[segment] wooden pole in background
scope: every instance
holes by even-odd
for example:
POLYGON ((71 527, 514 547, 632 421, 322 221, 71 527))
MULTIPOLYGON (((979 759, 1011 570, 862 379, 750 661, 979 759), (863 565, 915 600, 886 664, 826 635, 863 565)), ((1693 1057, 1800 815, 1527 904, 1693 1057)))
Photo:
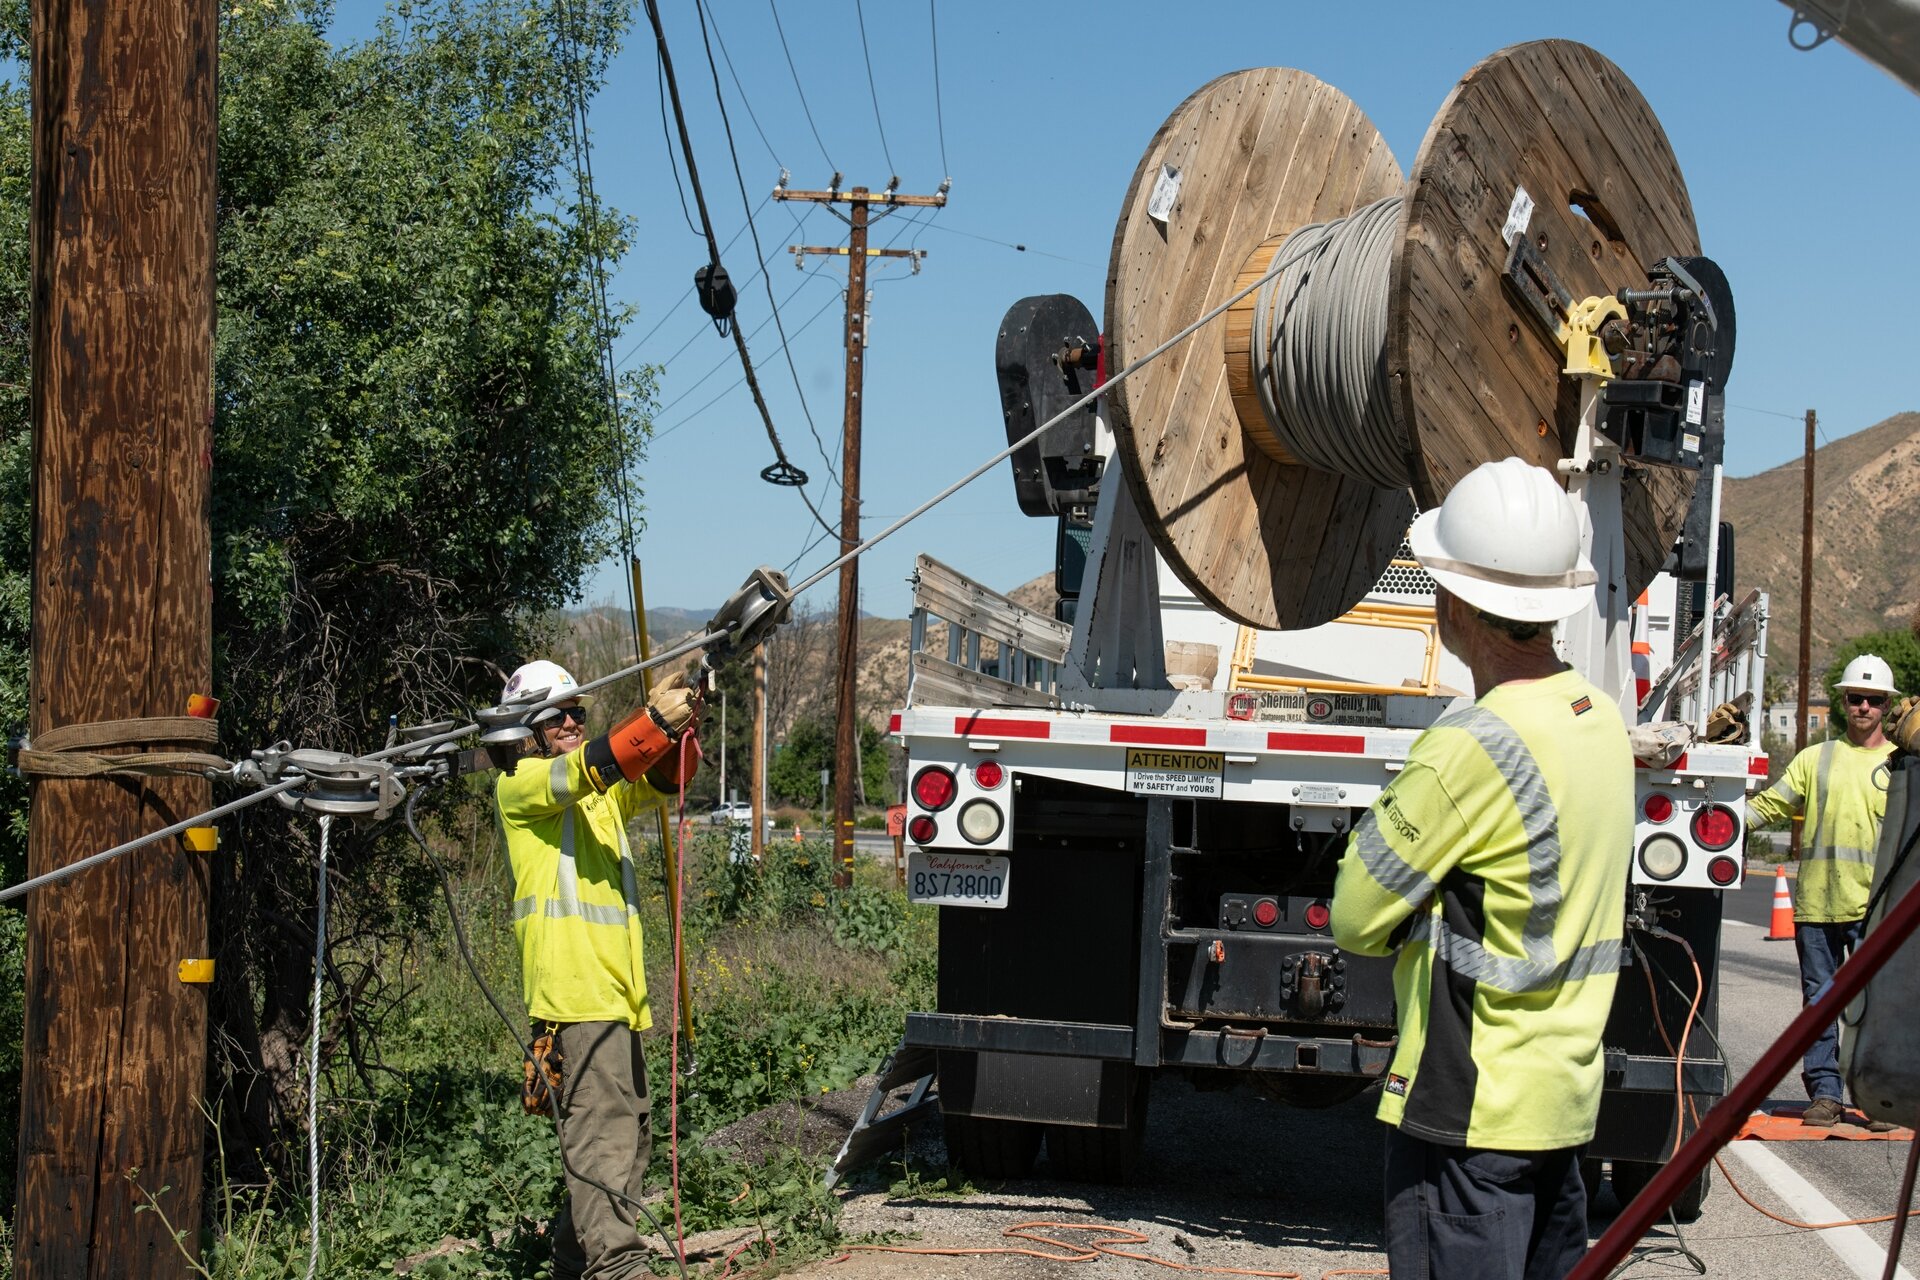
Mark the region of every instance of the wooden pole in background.
MULTIPOLYGON (((209 537, 214 301, 217 7, 208 0, 149 0, 141 5, 33 0, 31 59, 33 127, 32 304, 33 542, 30 733, 106 721, 184 716, 190 694, 211 692, 209 537)), ((182 1276, 187 1266, 173 1231, 194 1251, 199 1238, 207 1013, 204 987, 181 981, 180 961, 206 956, 207 856, 168 842, 38 891, 29 899, 15 1275, 24 1278, 182 1276), (150 1199, 163 1212, 135 1212, 150 1199)), ((209 784, 202 778, 41 780, 32 785, 28 873, 39 874, 211 807, 209 784)), ((132 732, 108 751, 206 747, 132 732)))
POLYGON ((755 864, 763 861, 766 816, 767 740, 766 713, 767 671, 766 645, 770 640, 755 648, 753 663, 754 699, 753 704, 753 738, 751 784, 752 826, 751 849, 755 864))
MULTIPOLYGON (((1803 506, 1797 678, 1795 745, 1796 754, 1807 747, 1811 673, 1810 659, 1814 507, 1815 440, 1817 424, 1815 411, 1809 408, 1805 415, 1805 432, 1803 478, 1803 506)), ((1797 817, 1790 826, 1789 858, 1797 858, 1800 851, 1803 825, 1797 817)))
MULTIPOLYGON (((945 189, 935 195, 902 195, 890 187, 877 194, 860 185, 844 192, 836 188, 828 191, 800 191, 777 187, 775 199, 849 205, 849 240, 846 247, 790 246, 798 261, 808 254, 845 255, 849 266, 846 300, 846 375, 843 431, 841 545, 842 554, 859 543, 861 445, 867 266, 870 257, 912 258, 916 266, 925 251, 867 248, 872 205, 881 205, 883 214, 894 207, 945 207, 945 189)), ((851 559, 840 568, 837 633, 836 728, 830 837, 834 886, 844 888, 852 884, 855 806, 860 787, 860 735, 856 700, 859 626, 858 559, 851 559)))

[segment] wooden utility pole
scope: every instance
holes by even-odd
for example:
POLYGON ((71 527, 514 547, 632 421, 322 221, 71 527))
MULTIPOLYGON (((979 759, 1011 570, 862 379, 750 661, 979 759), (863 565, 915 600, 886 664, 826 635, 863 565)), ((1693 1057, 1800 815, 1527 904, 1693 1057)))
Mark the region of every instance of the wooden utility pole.
MULTIPOLYGON (((31 25, 32 189, 31 404, 33 451, 30 737, 51 751, 62 737, 103 753, 206 749, 206 740, 183 731, 190 697, 211 693, 209 494, 212 450, 217 6, 210 0, 153 0, 139 5, 33 0, 31 25)), ((142 850, 34 893, 27 903, 26 994, 14 1274, 21 1277, 178 1277, 199 1240, 207 1009, 199 974, 181 963, 207 956, 207 855, 177 841, 142 850)), ((32 784, 27 871, 35 876, 210 808, 210 784, 200 777, 42 777, 32 784)))
MULTIPOLYGON (((1815 411, 1809 408, 1805 415, 1805 431, 1803 477, 1803 505, 1799 633, 1798 638, 1795 746, 1796 754, 1807 747, 1810 700, 1810 650, 1814 513, 1815 442, 1817 423, 1815 411)), ((1802 825, 1797 817, 1790 827, 1789 857, 1797 857, 1801 848, 1802 825)))
MULTIPOLYGON (((945 191, 930 196, 902 195, 890 189, 876 194, 861 186, 847 191, 792 191, 782 187, 773 192, 777 199, 849 205, 850 240, 846 247, 791 246, 798 266, 808 254, 844 255, 849 269, 846 299, 846 380, 843 436, 841 546, 842 554, 859 543, 859 488, 867 262, 874 257, 909 258, 917 269, 924 250, 869 249, 867 239, 872 205, 887 208, 905 206, 944 207, 945 191)), ((836 739, 835 743, 833 836, 835 887, 851 885, 854 850, 854 814, 860 765, 856 697, 858 650, 858 561, 849 559, 840 569, 837 635, 836 739)))
POLYGON ((751 780, 752 855, 756 864, 761 863, 764 857, 766 780, 767 774, 766 694, 767 678, 766 641, 754 650, 753 682, 754 690, 752 735, 753 739, 751 780))

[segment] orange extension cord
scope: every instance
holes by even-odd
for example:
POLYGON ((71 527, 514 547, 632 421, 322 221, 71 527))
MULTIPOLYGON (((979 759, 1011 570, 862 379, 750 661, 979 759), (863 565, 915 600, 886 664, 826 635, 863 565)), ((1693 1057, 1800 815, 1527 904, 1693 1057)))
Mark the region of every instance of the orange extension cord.
MULTIPOLYGON (((1875 1225, 1898 1221, 1902 1218, 1920 1216, 1920 1209, 1871 1217, 1814 1224, 1787 1217, 1768 1209, 1746 1192, 1728 1170, 1721 1155, 1716 1154, 1712 1160, 1738 1198, 1765 1217, 1792 1228, 1815 1231, 1841 1227, 1875 1225)), ((1682 1140, 1681 1107, 1683 1100, 1697 1127, 1700 1119, 1696 1100, 1682 1090, 1681 1064, 1687 1037, 1704 993, 1704 980, 1696 954, 1685 938, 1663 930, 1660 934, 1678 943, 1686 952, 1696 980, 1695 992, 1689 1012, 1688 1026, 1683 1029, 1680 1052, 1676 1054, 1676 1123, 1675 1150, 1677 1154, 1682 1140)), ((1648 985, 1657 1029, 1668 1051, 1675 1052, 1675 1048, 1664 1024, 1649 960, 1642 967, 1648 985)))

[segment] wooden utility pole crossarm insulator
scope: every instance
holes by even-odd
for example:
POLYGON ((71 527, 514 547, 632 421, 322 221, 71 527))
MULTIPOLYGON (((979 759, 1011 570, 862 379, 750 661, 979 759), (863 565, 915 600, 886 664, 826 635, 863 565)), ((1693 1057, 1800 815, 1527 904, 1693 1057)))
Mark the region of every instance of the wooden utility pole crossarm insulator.
MULTIPOLYGON (((176 737, 192 696, 211 693, 210 487, 214 300, 216 5, 207 0, 111 4, 33 0, 31 61, 33 109, 31 330, 33 463, 30 736, 123 720, 151 726, 108 751, 206 748, 176 737)), ((14 1273, 17 1277, 181 1277, 200 1238, 207 995, 182 962, 207 956, 207 853, 177 840, 34 891, 28 902, 25 1020, 14 1273)), ((204 778, 37 778, 32 785, 27 871, 39 875, 212 807, 204 778)))
MULTIPOLYGON (((793 246, 797 265, 809 254, 845 255, 849 271, 846 298, 846 389, 843 443, 841 549, 842 554, 859 544, 859 485, 868 261, 873 258, 909 257, 917 269, 922 250, 869 249, 866 238, 875 206, 883 217, 889 206, 945 207, 946 191, 927 196, 905 195, 889 190, 874 194, 861 186, 849 190, 801 191, 775 188, 775 199, 849 205, 849 245, 842 247, 793 246)), ((855 694, 858 662, 858 559, 853 557, 840 568, 837 631, 836 737, 833 775, 834 805, 832 828, 835 886, 850 886, 854 851, 854 809, 859 786, 860 738, 855 694)))

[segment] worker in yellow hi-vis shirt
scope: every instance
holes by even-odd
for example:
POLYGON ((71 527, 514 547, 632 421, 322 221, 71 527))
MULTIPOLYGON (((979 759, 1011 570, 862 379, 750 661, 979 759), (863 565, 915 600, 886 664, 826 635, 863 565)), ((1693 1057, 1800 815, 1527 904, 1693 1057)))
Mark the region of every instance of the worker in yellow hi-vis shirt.
MULTIPOLYGON (((1777 782, 1749 801, 1749 822, 1765 823, 1800 814, 1802 821, 1800 862, 1795 894, 1795 937, 1804 1001, 1810 1003, 1823 994, 1837 969, 1861 938, 1889 784, 1888 758, 1895 748, 1882 731, 1887 705, 1895 691, 1888 663, 1874 654, 1861 654, 1848 662, 1837 685, 1845 703, 1846 737, 1811 746, 1796 755, 1777 782)), ((1836 1022, 1830 1022, 1804 1058, 1802 1080, 1810 1101, 1801 1123, 1827 1129, 1846 1117, 1836 1022)), ((1890 1132, 1892 1123, 1873 1120, 1866 1127, 1890 1132)))
POLYGON ((1399 956, 1394 971, 1399 1037, 1377 1113, 1389 1126, 1386 1171, 1387 1247, 1394 1277, 1559 1280, 1587 1250, 1586 1193, 1578 1165, 1596 1126, 1603 1081, 1602 1037, 1620 966, 1633 813, 1633 763, 1617 703, 1557 657, 1551 626, 1593 601, 1596 576, 1582 549, 1578 511, 1552 475, 1515 458, 1481 466, 1460 481, 1439 509, 1421 514, 1408 536, 1414 556, 1435 580, 1439 637, 1472 671, 1478 700, 1445 715, 1413 743, 1403 769, 1357 826, 1339 866, 1331 916, 1335 941, 1355 953, 1399 956))
POLYGON ((496 782, 497 817, 514 884, 513 920, 521 950, 523 993, 534 1028, 534 1064, 527 1064, 527 1107, 547 1114, 556 1101, 569 1202, 553 1227, 553 1275, 564 1280, 612 1280, 647 1275, 650 1256, 635 1228, 651 1144, 649 1096, 639 1032, 652 1025, 645 979, 638 873, 625 829, 634 817, 683 787, 698 759, 677 749, 680 738, 697 720, 700 699, 678 674, 658 684, 647 703, 600 737, 587 738, 585 696, 563 697, 578 685, 564 667, 540 660, 518 668, 507 683, 502 700, 565 698, 533 720, 531 750, 496 782))

